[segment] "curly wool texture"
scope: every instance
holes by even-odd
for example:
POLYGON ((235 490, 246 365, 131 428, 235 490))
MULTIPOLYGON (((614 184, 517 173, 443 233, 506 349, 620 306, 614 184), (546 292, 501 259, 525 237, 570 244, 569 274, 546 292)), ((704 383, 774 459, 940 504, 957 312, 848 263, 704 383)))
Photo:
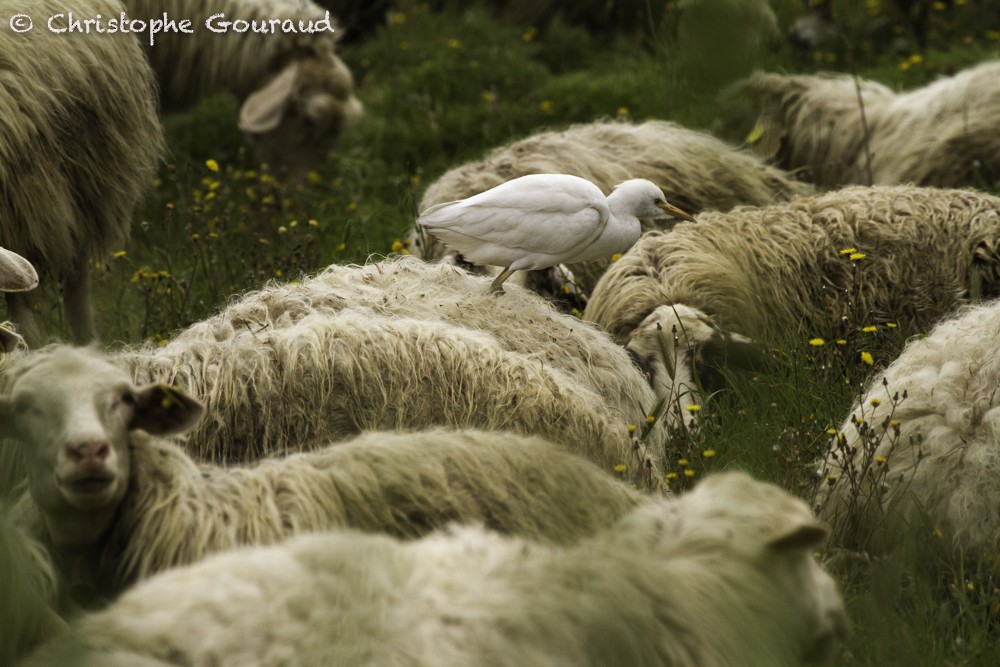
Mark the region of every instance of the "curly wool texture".
POLYGON ((848 546, 882 553, 901 545, 908 535, 933 535, 939 529, 945 542, 967 557, 993 556, 1000 547, 1000 503, 996 502, 1000 479, 1000 363, 1000 300, 975 306, 967 306, 936 326, 926 338, 912 340, 897 359, 871 381, 840 429, 846 451, 856 450, 853 457, 847 457, 833 442, 822 466, 824 478, 816 489, 815 504, 821 514, 834 528, 834 538, 848 546), (854 420, 863 419, 872 432, 863 439, 854 420), (895 428, 888 420, 898 420, 899 437, 893 435, 895 428), (831 486, 825 478, 827 474, 838 480, 831 486))
MULTIPOLYGON (((271 544, 295 534, 347 527, 412 539, 451 522, 477 522, 497 531, 521 535, 540 542, 564 544, 601 530, 638 504, 643 495, 562 448, 540 438, 500 432, 432 430, 406 433, 371 432, 321 450, 264 460, 248 467, 219 467, 195 463, 178 447, 163 440, 133 433, 130 486, 108 535, 99 538, 99 566, 91 581, 76 582, 95 586, 102 596, 115 596, 134 582, 170 568, 195 562, 210 554, 244 545, 271 544)), ((44 533, 37 508, 26 494, 21 501, 22 521, 44 533)))
POLYGON ((733 142, 744 142, 753 130, 756 135, 755 149, 788 170, 803 170, 806 179, 827 187, 849 184, 913 184, 925 186, 950 187, 989 185, 1000 177, 1000 139, 995 129, 1000 125, 1000 61, 989 61, 909 92, 897 93, 878 83, 859 80, 868 137, 862 123, 862 112, 854 77, 828 74, 789 76, 759 72, 729 87, 720 98, 721 113, 713 125, 713 131, 733 142))
POLYGON ((274 667, 291 663, 314 665, 552 666, 717 667, 790 667, 829 659, 846 628, 846 615, 834 582, 816 563, 812 552, 824 533, 802 502, 775 488, 734 473, 712 477, 674 502, 646 502, 598 534, 567 547, 546 546, 469 526, 404 544, 387 537, 344 532, 299 537, 277 546, 225 553, 191 567, 172 570, 129 591, 109 609, 80 620, 73 633, 42 649, 27 666, 56 665, 71 657, 79 667, 113 664, 274 667))
MULTIPOLYGON (((531 174, 561 173, 579 176, 593 182, 607 195, 615 185, 632 178, 644 178, 661 187, 668 201, 691 214, 707 209, 726 210, 740 204, 762 205, 811 192, 812 188, 745 152, 741 152, 705 133, 697 132, 666 121, 649 121, 644 123, 604 122, 576 125, 562 131, 540 133, 494 150, 482 160, 465 164, 450 170, 429 186, 420 203, 421 211, 440 203, 467 198, 518 177, 531 174)), ((432 238, 423 238, 415 228, 411 234, 411 245, 424 259, 440 259, 448 250, 432 238)), ((583 268, 572 267, 575 274, 583 275, 583 268)))
POLYGON ((969 298, 970 287, 985 296, 1000 293, 1000 267, 997 250, 1000 233, 1000 199, 973 191, 888 186, 867 188, 854 187, 762 208, 740 208, 728 213, 703 213, 697 224, 679 223, 670 233, 650 232, 606 272, 596 287, 583 316, 623 340, 655 307, 681 303, 702 310, 724 329, 762 341, 775 341, 775 336, 841 337, 846 321, 893 322, 907 332, 921 331, 969 298), (865 257, 853 261, 841 251, 852 247, 865 257))
MULTIPOLYGON (((625 351, 602 332, 572 316, 561 314, 539 296, 518 288, 499 298, 488 294, 488 281, 447 265, 432 265, 410 257, 363 266, 333 266, 297 284, 275 284, 245 295, 218 314, 181 332, 169 345, 124 350, 118 355, 138 382, 175 383, 204 402, 210 414, 191 435, 186 446, 201 459, 234 461, 251 459, 274 452, 307 448, 369 429, 411 429, 442 425, 512 430, 526 434, 538 434, 563 444, 608 469, 622 463, 642 474, 627 426, 643 419, 656 400, 652 390, 625 351)), ((647 441, 649 452, 661 452, 665 434, 658 426, 647 441)), ((659 458, 651 453, 647 457, 654 466, 659 458)))
MULTIPOLYGON (((87 266, 122 248, 128 236, 133 212, 155 174, 164 146, 158 114, 153 74, 134 36, 123 34, 56 34, 41 27, 21 35, 7 29, 0 31, 0 245, 22 255, 41 271, 61 279, 85 258, 87 266)), ((123 7, 113 0, 11 0, 4 3, 5 15, 24 13, 34 16, 50 16, 71 10, 79 15, 117 16, 123 7)))

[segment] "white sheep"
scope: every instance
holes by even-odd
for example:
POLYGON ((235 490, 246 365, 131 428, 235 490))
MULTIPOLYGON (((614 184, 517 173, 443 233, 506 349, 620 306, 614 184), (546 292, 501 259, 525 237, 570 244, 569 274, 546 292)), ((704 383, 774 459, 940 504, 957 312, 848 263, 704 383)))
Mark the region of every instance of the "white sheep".
POLYGON ((849 75, 783 75, 759 72, 725 90, 720 101, 721 110, 712 130, 733 142, 748 140, 762 157, 773 159, 786 170, 803 170, 807 179, 826 187, 850 184, 912 184, 941 187, 990 186, 1000 178, 1000 140, 995 130, 1000 124, 1000 61, 988 61, 915 90, 899 93, 873 81, 857 81, 849 75))
POLYGON ((603 275, 583 315, 622 340, 659 305, 684 304, 701 311, 721 328, 766 343, 820 337, 831 341, 853 332, 849 327, 891 322, 904 331, 918 332, 974 295, 1000 295, 1000 198, 968 190, 945 190, 907 186, 853 187, 761 208, 743 207, 727 213, 702 213, 697 224, 680 223, 669 233, 649 232, 603 275))
MULTIPOLYGON (((599 122, 571 126, 565 130, 539 133, 494 150, 483 159, 453 168, 428 187, 420 203, 421 212, 439 203, 470 197, 512 179, 529 174, 562 173, 582 177, 596 185, 607 195, 618 183, 631 178, 644 178, 661 187, 668 201, 691 214, 707 209, 726 210, 740 204, 762 205, 811 192, 812 188, 745 152, 739 151, 706 133, 694 131, 666 121, 648 121, 643 123, 599 122)), ((429 260, 442 258, 447 252, 443 245, 413 229, 410 245, 416 255, 429 260)), ((596 268, 570 267, 586 286, 592 283, 606 264, 596 268)))
POLYGON ((479 521, 497 530, 521 534, 544 542, 565 543, 598 530, 631 509, 641 496, 619 480, 542 439, 499 432, 438 430, 418 433, 369 433, 342 444, 280 458, 266 459, 244 468, 195 464, 176 444, 135 431, 142 428, 155 435, 190 425, 201 413, 202 407, 177 390, 160 385, 134 386, 125 371, 90 349, 55 347, 39 351, 10 371, 14 378, 9 395, 0 396, 0 436, 18 440, 28 467, 28 492, 18 503, 18 520, 62 555, 61 560, 78 592, 92 586, 95 596, 114 596, 134 581, 170 567, 194 562, 213 552, 242 545, 274 543, 293 534, 345 527, 412 538, 449 521, 479 521))
POLYGON ((674 502, 647 502, 597 535, 570 546, 551 547, 466 526, 410 543, 348 531, 304 536, 276 546, 228 552, 190 567, 170 571, 128 592, 110 608, 80 620, 71 633, 42 648, 25 665, 158 665, 271 667, 290 663, 316 665, 554 666, 789 667, 828 661, 847 628, 846 614, 835 583, 817 564, 812 553, 827 532, 803 503, 774 486, 755 481, 740 472, 713 476, 674 502))
POLYGON ((1000 406, 996 388, 1000 385, 1000 301, 995 300, 966 308, 935 326, 928 336, 910 341, 898 358, 872 380, 829 445, 815 499, 817 510, 833 525, 835 539, 845 546, 882 553, 901 546, 909 535, 941 543, 974 559, 994 556, 1000 546, 1000 406))
POLYGON ((300 178, 307 170, 322 162, 344 129, 360 117, 364 108, 355 95, 352 74, 335 52, 340 28, 330 21, 329 12, 310 0, 124 0, 131 17, 146 20, 167 13, 171 18, 191 20, 194 34, 166 33, 156 35, 153 45, 146 44, 149 57, 160 83, 163 110, 169 111, 185 109, 204 97, 223 92, 233 93, 241 103, 239 125, 263 161, 283 168, 290 179, 300 178), (250 21, 291 20, 295 30, 259 34, 252 29, 238 33, 230 26, 225 34, 213 34, 212 30, 226 29, 225 22, 238 20, 250 21), (302 31, 311 26, 315 32, 302 31))
POLYGON ((201 459, 233 461, 252 459, 266 453, 305 448, 368 430, 420 429, 435 426, 472 427, 540 435, 567 445, 608 470, 625 463, 636 481, 656 468, 666 435, 657 425, 641 450, 636 450, 627 426, 643 421, 657 398, 626 352, 595 327, 556 310, 541 297, 518 288, 499 298, 487 294, 488 280, 447 265, 430 264, 408 257, 361 266, 333 266, 296 284, 274 284, 243 296, 218 314, 181 332, 167 346, 148 345, 116 354, 140 384, 157 381, 177 384, 206 403, 210 416, 192 433, 187 446, 201 459))
MULTIPOLYGON (((11 0, 4 3, 5 16, 29 15, 41 24, 22 34, 10 29, 0 30, 0 53, 4 54, 4 75, 0 80, 0 179, 5 194, 0 199, 0 245, 24 256, 43 274, 61 283, 66 317, 75 340, 82 342, 96 338, 90 294, 90 266, 123 247, 129 233, 133 210, 153 180, 163 148, 153 74, 134 36, 126 34, 59 34, 40 23, 51 21, 53 28, 65 30, 70 10, 80 16, 117 16, 123 8, 116 0, 11 0)), ((8 316, 33 346, 41 341, 29 294, 7 293, 8 316)))

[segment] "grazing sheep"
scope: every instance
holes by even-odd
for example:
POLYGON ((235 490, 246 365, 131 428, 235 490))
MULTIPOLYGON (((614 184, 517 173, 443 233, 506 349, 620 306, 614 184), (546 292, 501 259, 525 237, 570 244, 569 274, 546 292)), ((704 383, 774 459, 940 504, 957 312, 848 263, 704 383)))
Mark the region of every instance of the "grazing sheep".
POLYGON ((297 284, 275 284, 247 294, 216 315, 183 331, 164 347, 149 345, 117 354, 139 383, 158 381, 176 384, 205 402, 210 415, 191 435, 187 447, 200 459, 227 461, 247 460, 278 451, 308 448, 366 430, 422 429, 434 426, 471 427, 536 434, 564 444, 608 469, 624 462, 640 477, 648 472, 639 461, 645 457, 654 471, 666 435, 657 427, 650 436, 648 452, 636 452, 627 425, 641 421, 657 401, 653 392, 626 352, 600 331, 574 317, 558 313, 544 299, 517 288, 498 298, 487 293, 488 281, 448 265, 431 264, 410 257, 363 266, 333 266, 297 284))
POLYGON ((228 552, 191 567, 169 571, 128 592, 110 608, 81 620, 71 633, 41 649, 25 665, 56 665, 71 657, 81 666, 116 664, 265 667, 288 664, 486 666, 505 665, 707 667, 790 667, 829 661, 847 630, 846 614, 834 581, 817 565, 812 552, 827 532, 801 501, 739 472, 713 476, 676 501, 646 502, 602 532, 571 546, 554 547, 498 535, 475 527, 457 528, 410 543, 348 531, 304 536, 276 546, 228 552))
POLYGON ((158 401, 166 400, 175 424, 188 425, 201 414, 201 406, 162 385, 133 386, 126 373, 92 350, 50 347, 10 371, 15 377, 10 394, 0 398, 0 435, 19 441, 29 468, 28 494, 21 498, 19 519, 64 555, 85 553, 84 562, 69 569, 78 588, 91 585, 100 596, 117 594, 132 582, 169 567, 191 563, 208 554, 241 545, 273 543, 296 533, 348 527, 412 538, 452 520, 482 522, 495 529, 522 534, 546 542, 565 543, 591 533, 622 515, 638 502, 639 494, 590 464, 541 439, 497 432, 440 430, 418 433, 368 433, 346 443, 278 459, 266 459, 246 468, 197 465, 177 445, 134 431, 164 432, 158 401))
POLYGON ((163 108, 167 111, 186 109, 202 98, 225 91, 234 94, 241 102, 239 125, 256 149, 262 161, 282 167, 290 179, 297 179, 327 156, 343 129, 360 117, 363 107, 354 94, 353 75, 335 53, 338 27, 330 23, 329 12, 308 0, 124 0, 131 16, 145 20, 167 12, 171 17, 191 19, 196 34, 165 33, 156 36, 154 45, 147 42, 147 52, 160 83, 163 108), (238 19, 249 21, 289 20, 296 29, 291 32, 277 31, 262 35, 251 29, 240 34, 230 27, 226 34, 213 34, 208 26, 224 30, 226 22, 238 19), (220 14, 225 17, 209 21, 210 17, 220 14))
MULTIPOLYGON (((90 294, 89 267, 122 247, 128 236, 133 210, 152 181, 163 147, 153 74, 134 36, 126 34, 59 34, 40 26, 26 33, 0 30, 3 75, 0 79, 0 181, 4 193, 0 200, 0 245, 24 256, 43 274, 61 283, 66 317, 75 340, 82 342, 96 338, 90 294)), ((52 17, 53 28, 66 28, 65 14, 117 16, 123 7, 116 0, 10 0, 3 5, 5 17, 22 13, 37 17, 52 17)), ((32 346, 43 338, 34 317, 30 295, 6 293, 8 316, 32 346)))
POLYGON ((834 539, 848 547, 884 553, 900 545, 906 536, 932 537, 938 530, 945 544, 968 557, 994 556, 1000 546, 1000 412, 996 387, 1000 386, 1000 301, 965 307, 933 328, 928 337, 911 340, 899 357, 870 383, 833 439, 822 468, 823 477, 817 489, 815 503, 822 516, 834 526, 834 539))
POLYGON ((826 187, 848 184, 912 184, 937 187, 990 186, 1000 178, 1000 139, 995 129, 1000 125, 1000 61, 989 61, 907 93, 895 93, 880 84, 843 75, 785 75, 757 73, 733 85, 722 94, 720 114, 712 129, 734 143, 752 136, 757 153, 790 170, 805 169, 807 179, 826 187))
POLYGON ((3 596, 0 607, 0 665, 11 665, 39 644, 65 628, 66 624, 55 611, 58 601, 58 578, 49 558, 42 545, 31 539, 11 521, 7 507, 0 506, 0 590, 3 596))
POLYGON ((1000 199, 972 191, 895 186, 891 187, 854 187, 762 208, 741 208, 728 213, 702 213, 697 224, 679 223, 669 234, 649 232, 601 278, 583 315, 622 340, 659 305, 683 304, 700 310, 722 328, 760 341, 779 342, 794 336, 838 338, 850 332, 849 326, 894 322, 904 331, 920 331, 970 297, 1000 294, 1000 199))
MULTIPOLYGON (((644 178, 661 187, 667 200, 691 214, 706 209, 726 210, 740 204, 763 205, 812 191, 808 185, 797 182, 782 171, 766 165, 748 153, 740 152, 707 134, 690 130, 666 121, 649 121, 644 123, 600 122, 573 126, 563 131, 540 133, 494 150, 481 161, 464 164, 449 171, 428 187, 420 203, 421 212, 440 203, 467 198, 520 176, 543 173, 561 173, 579 176, 594 183, 607 195, 617 183, 632 178, 644 178)), ((442 258, 447 252, 443 245, 413 229, 410 244, 416 255, 429 260, 442 258)), ((571 267, 581 279, 594 269, 571 267)))
POLYGON ((702 389, 710 391, 723 385, 715 370, 721 367, 752 367, 759 354, 757 346, 744 337, 723 332, 706 314, 682 304, 660 306, 651 313, 629 334, 625 346, 640 368, 644 370, 657 396, 666 398, 668 424, 676 427, 682 424, 690 430, 698 425, 697 413, 702 402, 702 389))

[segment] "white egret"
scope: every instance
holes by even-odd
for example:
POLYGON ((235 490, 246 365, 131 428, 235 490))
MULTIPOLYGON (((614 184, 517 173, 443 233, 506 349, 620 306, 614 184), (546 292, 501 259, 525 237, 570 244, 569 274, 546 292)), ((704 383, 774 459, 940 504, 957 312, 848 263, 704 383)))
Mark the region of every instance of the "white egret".
POLYGON ((537 174, 516 178, 470 198, 436 205, 423 212, 416 222, 418 226, 473 263, 505 267, 491 285, 491 291, 500 292, 504 281, 517 270, 538 270, 564 263, 594 260, 627 251, 640 237, 640 218, 655 218, 667 214, 693 222, 693 217, 668 203, 659 187, 646 179, 632 179, 619 184, 607 198, 596 185, 580 177, 561 174, 537 174))

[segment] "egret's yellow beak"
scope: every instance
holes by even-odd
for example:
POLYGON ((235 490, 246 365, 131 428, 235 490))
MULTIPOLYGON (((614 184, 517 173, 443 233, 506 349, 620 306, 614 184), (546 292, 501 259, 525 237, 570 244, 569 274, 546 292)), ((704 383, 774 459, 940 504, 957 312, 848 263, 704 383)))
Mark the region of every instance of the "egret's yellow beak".
POLYGON ((695 218, 689 214, 667 202, 664 202, 655 204, 656 206, 664 211, 668 214, 681 219, 692 222, 695 222, 695 218))

